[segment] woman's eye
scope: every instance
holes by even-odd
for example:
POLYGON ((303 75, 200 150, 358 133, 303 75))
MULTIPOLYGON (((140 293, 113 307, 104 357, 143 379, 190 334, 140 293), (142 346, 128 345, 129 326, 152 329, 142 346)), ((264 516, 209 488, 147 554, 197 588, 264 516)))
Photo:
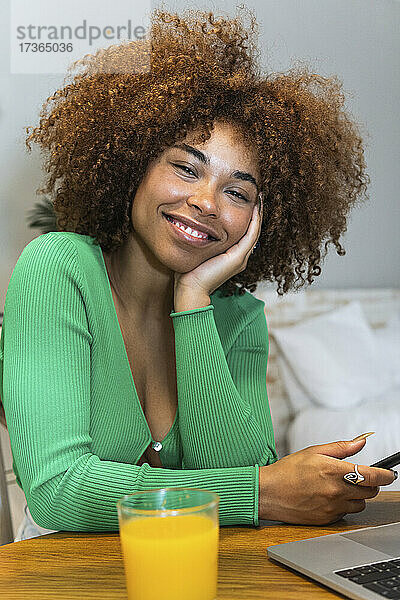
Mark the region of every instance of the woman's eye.
POLYGON ((172 163, 173 165, 174 166, 187 171, 185 172, 189 172, 188 171, 194 175, 195 175, 194 171, 188 167, 184 165, 181 165, 172 163))
POLYGON ((238 197, 242 199, 246 202, 248 202, 248 199, 241 194, 235 191, 229 191, 228 193, 234 194, 238 197))

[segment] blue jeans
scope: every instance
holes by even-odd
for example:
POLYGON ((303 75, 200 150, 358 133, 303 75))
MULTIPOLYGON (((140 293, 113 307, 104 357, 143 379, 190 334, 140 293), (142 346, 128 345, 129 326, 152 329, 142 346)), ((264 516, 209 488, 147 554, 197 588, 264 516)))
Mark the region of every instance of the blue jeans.
POLYGON ((16 542, 32 538, 51 533, 58 532, 55 530, 51 530, 43 528, 37 525, 34 521, 27 505, 26 504, 24 511, 25 515, 23 520, 20 525, 17 532, 14 542, 16 542))

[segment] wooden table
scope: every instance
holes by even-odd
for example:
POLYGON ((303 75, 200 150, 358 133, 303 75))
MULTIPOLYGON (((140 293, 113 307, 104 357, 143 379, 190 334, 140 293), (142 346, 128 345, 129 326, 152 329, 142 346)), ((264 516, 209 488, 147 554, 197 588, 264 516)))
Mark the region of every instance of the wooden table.
MULTIPOLYGON (((119 537, 118 533, 90 533, 60 532, 7 545, 0 547, 0 596, 1 600, 16 599, 44 600, 48 598, 67 599, 108 599, 127 598, 119 537)), ((262 520, 258 528, 246 526, 220 527, 218 599, 238 599, 243 600, 270 599, 283 600, 343 598, 343 596, 268 559, 266 548, 271 545, 364 527, 400 521, 400 492, 381 492, 374 499, 368 500, 366 509, 360 513, 349 514, 338 523, 326 527, 291 525, 262 520)))

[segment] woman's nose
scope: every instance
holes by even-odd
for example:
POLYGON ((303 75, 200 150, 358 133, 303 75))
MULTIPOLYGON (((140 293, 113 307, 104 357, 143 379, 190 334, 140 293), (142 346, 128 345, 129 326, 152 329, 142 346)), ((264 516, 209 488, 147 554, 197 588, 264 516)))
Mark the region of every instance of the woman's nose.
POLYGON ((194 193, 187 199, 187 203, 191 206, 195 206, 204 214, 210 214, 215 216, 219 216, 220 208, 218 199, 215 191, 208 188, 204 188, 194 193))

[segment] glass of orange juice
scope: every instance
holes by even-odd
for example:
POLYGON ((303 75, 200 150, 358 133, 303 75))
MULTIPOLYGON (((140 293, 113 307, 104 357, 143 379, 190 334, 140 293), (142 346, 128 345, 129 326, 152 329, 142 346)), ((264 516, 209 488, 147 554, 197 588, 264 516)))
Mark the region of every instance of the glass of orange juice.
POLYGON ((217 596, 219 529, 219 516, 218 511, 220 498, 216 493, 203 489, 171 487, 138 492, 121 498, 117 503, 120 536, 129 600, 206 600, 215 600, 217 596))

